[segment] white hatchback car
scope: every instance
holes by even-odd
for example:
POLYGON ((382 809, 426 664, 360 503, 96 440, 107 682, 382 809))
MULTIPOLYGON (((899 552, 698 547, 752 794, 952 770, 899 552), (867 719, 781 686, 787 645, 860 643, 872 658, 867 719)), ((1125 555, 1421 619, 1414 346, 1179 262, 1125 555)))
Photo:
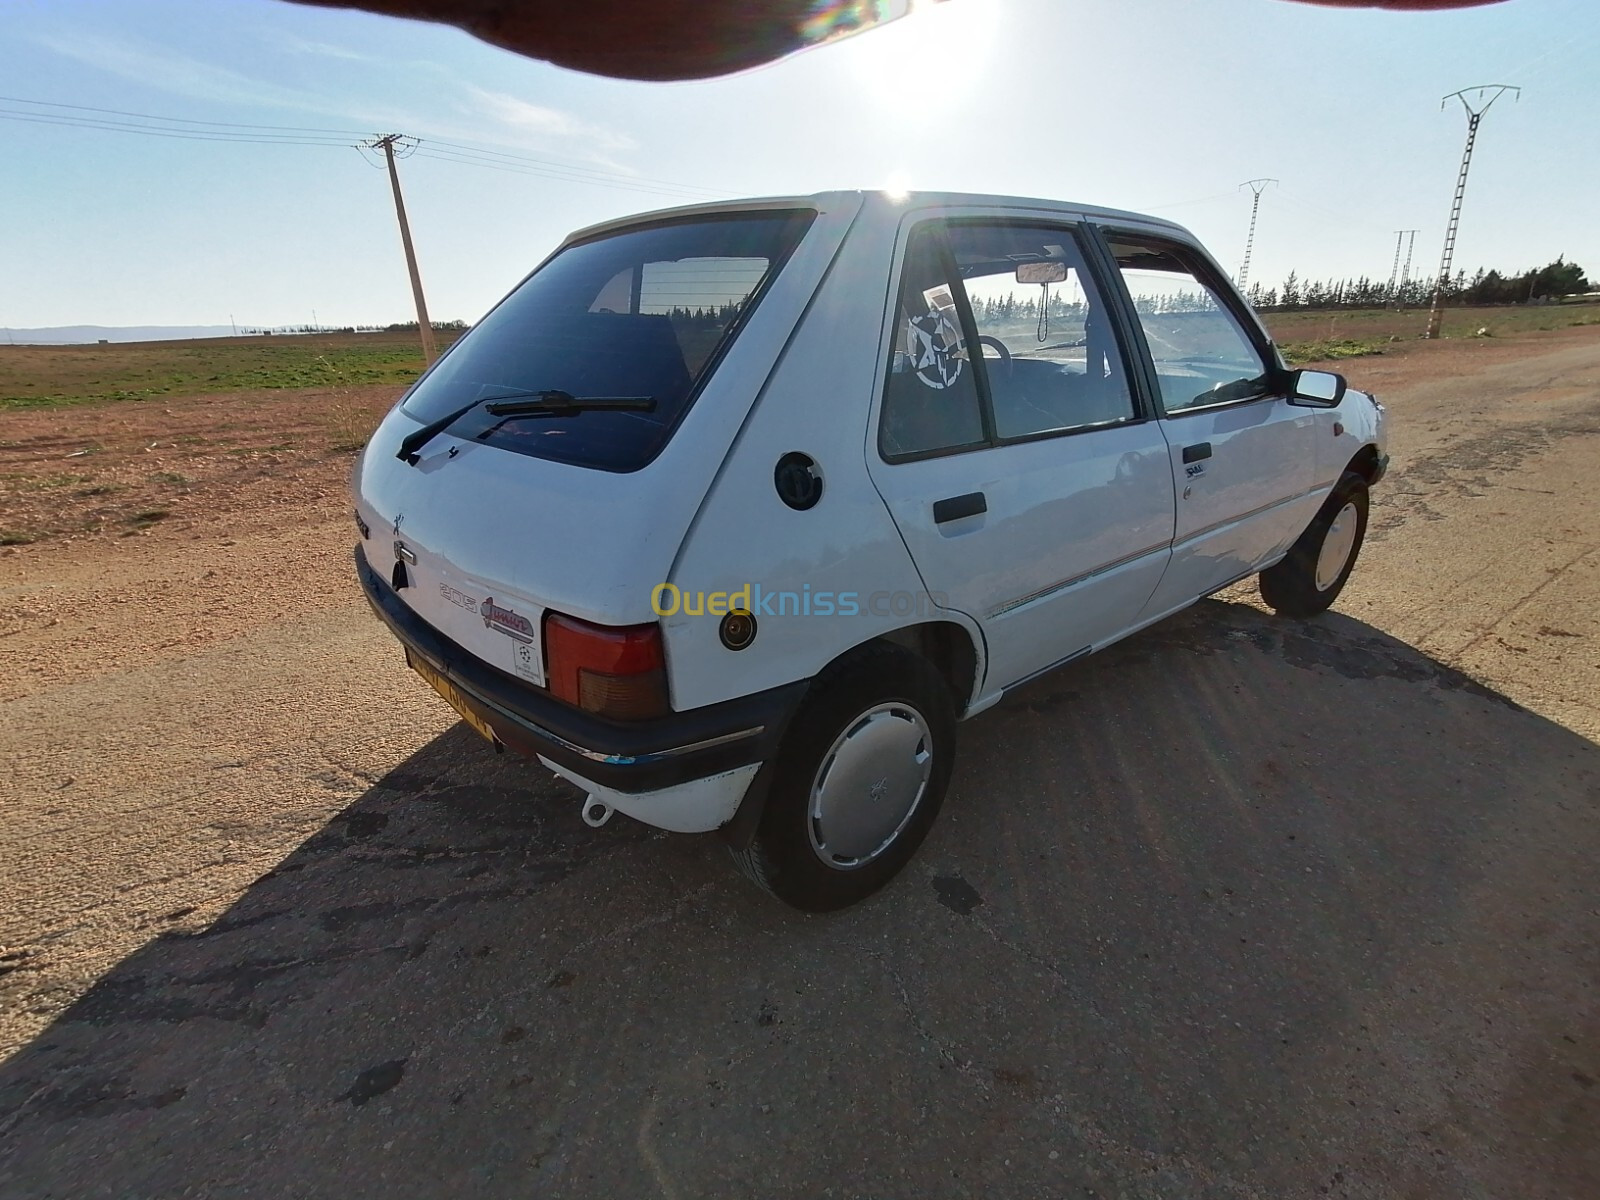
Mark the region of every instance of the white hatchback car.
POLYGON ((415 668, 483 736, 538 760, 585 791, 583 817, 598 825, 616 810, 669 831, 723 831, 746 873, 786 902, 815 911, 848 905, 880 887, 910 859, 938 812, 951 770, 956 725, 1026 683, 1254 573, 1271 608, 1302 618, 1324 611, 1342 589, 1363 543, 1370 487, 1386 470, 1383 407, 1334 375, 1290 370, 1229 280, 1186 231, 1161 219, 1049 201, 972 195, 841 193, 677 209, 608 223, 574 234, 417 382, 375 432, 354 473, 360 583, 415 668))

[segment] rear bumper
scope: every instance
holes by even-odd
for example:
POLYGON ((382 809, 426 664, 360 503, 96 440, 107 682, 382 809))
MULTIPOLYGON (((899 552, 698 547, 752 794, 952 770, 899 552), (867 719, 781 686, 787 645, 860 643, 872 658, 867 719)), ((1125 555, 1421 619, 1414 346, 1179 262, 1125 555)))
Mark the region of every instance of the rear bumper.
POLYGON ((601 719, 553 699, 545 691, 489 666, 421 619, 367 560, 362 546, 354 550, 358 579, 372 608, 410 655, 421 659, 455 685, 466 705, 492 729, 498 742, 528 757, 540 759, 566 777, 612 792, 630 795, 661 791, 761 763, 772 757, 789 719, 808 686, 805 680, 750 696, 649 721, 625 724, 601 719))

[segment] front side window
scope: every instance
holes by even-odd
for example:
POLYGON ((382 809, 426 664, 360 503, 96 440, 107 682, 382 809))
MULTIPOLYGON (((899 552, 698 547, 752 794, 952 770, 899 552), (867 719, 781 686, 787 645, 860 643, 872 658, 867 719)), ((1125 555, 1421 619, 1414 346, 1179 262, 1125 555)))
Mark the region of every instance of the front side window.
POLYGON ((991 401, 996 435, 1001 440, 1025 438, 1133 419, 1136 411, 1113 326, 1071 230, 1053 226, 975 221, 953 223, 948 236, 971 308, 991 401))
POLYGON ((1111 247, 1135 307, 1158 375, 1164 409, 1169 413, 1263 396, 1270 392, 1270 376, 1258 347, 1215 289, 1205 281, 1205 267, 1181 247, 1121 234, 1110 234, 1111 247))
POLYGON ((803 235, 814 214, 783 211, 702 218, 629 230, 573 245, 557 254, 476 325, 404 401, 404 411, 427 423, 483 398, 561 391, 577 398, 624 398, 649 404, 631 409, 550 411, 503 420, 478 408, 450 431, 530 456, 616 471, 637 470, 661 450, 718 358, 803 235))

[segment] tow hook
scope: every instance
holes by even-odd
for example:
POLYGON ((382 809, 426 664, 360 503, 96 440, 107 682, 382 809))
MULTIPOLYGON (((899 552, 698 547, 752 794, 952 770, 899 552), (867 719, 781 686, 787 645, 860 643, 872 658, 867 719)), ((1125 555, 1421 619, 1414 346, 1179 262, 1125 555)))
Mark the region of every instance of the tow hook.
POLYGON ((592 828, 599 828, 608 823, 615 811, 612 806, 591 795, 585 799, 581 813, 583 821, 592 828))

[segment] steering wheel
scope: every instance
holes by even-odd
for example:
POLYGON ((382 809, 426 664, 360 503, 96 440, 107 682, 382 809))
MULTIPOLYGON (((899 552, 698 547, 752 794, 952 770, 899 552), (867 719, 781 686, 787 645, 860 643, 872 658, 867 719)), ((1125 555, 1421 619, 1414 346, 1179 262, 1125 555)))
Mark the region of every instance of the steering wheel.
MULTIPOLYGON (((1012 365, 1012 354, 1003 342, 994 336, 984 335, 977 339, 980 346, 991 348, 997 352, 996 356, 1004 372, 1009 375, 1012 365)), ((986 359, 991 355, 984 355, 986 359)))

